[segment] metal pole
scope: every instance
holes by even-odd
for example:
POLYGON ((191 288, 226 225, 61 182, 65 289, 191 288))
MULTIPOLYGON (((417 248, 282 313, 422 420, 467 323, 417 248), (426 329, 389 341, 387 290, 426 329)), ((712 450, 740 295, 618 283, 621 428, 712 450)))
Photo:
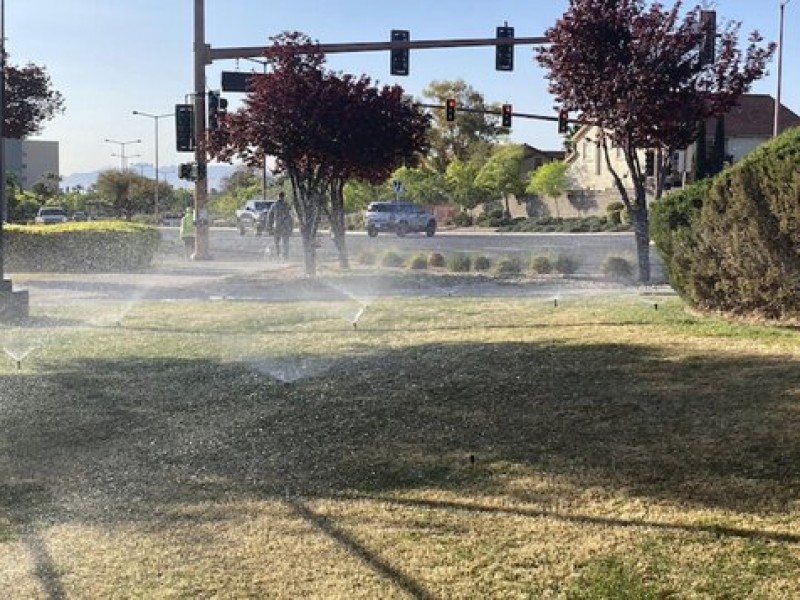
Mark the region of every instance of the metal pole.
POLYGON ((205 94, 206 86, 205 66, 208 60, 208 48, 205 42, 204 0, 195 0, 194 5, 194 80, 195 134, 196 138, 195 159, 197 166, 197 178, 195 182, 195 212, 196 226, 195 249, 192 260, 210 260, 209 249, 209 217, 207 207, 207 195, 208 189, 206 151, 206 98, 205 94))
POLYGON ((782 64, 784 28, 784 12, 785 6, 792 0, 783 0, 780 4, 779 33, 778 55, 777 64, 777 86, 774 107, 773 137, 777 136, 780 132, 780 118, 781 96, 782 74, 782 64))
POLYGON ((141 139, 139 139, 123 142, 118 141, 106 138, 104 142, 120 145, 121 149, 120 153, 121 163, 121 167, 122 171, 125 171, 127 167, 126 163, 125 146, 135 143, 141 143, 141 139))
POLYGON ((5 90, 6 68, 5 35, 5 0, 0 0, 0 292, 5 285, 4 272, 4 244, 3 225, 6 218, 7 212, 6 177, 4 142, 5 138, 5 90))
POLYGON ((153 119, 154 123, 154 141, 155 145, 154 154, 155 185, 154 194, 154 217, 157 225, 159 213, 159 119, 174 116, 174 113, 162 114, 157 115, 134 110, 131 114, 147 117, 153 119))

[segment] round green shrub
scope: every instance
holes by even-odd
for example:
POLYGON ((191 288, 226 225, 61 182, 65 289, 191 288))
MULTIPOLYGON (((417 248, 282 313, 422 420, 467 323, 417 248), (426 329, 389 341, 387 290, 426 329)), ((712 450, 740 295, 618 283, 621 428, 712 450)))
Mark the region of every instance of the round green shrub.
POLYGON ((449 269, 454 272, 469 272, 471 268, 471 260, 469 255, 461 253, 459 253, 452 256, 449 261, 448 264, 449 269))
POLYGON ((609 256, 604 261, 601 268, 602 272, 605 276, 620 279, 629 279, 633 277, 633 269, 630 262, 624 258, 616 256, 609 256))
POLYGON ((553 267, 554 271, 563 275, 569 275, 574 274, 577 270, 577 263, 574 259, 567 255, 559 254, 553 262, 553 267))
POLYGON ((491 267, 491 261, 487 256, 480 255, 474 258, 473 267, 475 271, 481 272, 488 271, 491 267))
POLYGON ((518 257, 504 257, 495 264, 494 269, 495 274, 501 276, 509 276, 520 275, 522 272, 522 264, 518 257))
POLYGON ((391 250, 387 250, 381 258, 380 265, 384 267, 399 267, 403 266, 404 262, 403 258, 398 252, 391 250))
POLYGON ((439 268, 444 267, 446 263, 443 255, 439 253, 432 253, 428 260, 428 266, 433 267, 439 268))
POLYGON ((408 262, 408 268, 415 270, 422 270, 427 269, 428 265, 428 258, 423 254, 418 254, 411 257, 408 262))
POLYGON ((530 265, 530 269, 535 273, 541 275, 550 274, 553 270, 553 265, 550 259, 546 256, 539 255, 532 258, 530 265))

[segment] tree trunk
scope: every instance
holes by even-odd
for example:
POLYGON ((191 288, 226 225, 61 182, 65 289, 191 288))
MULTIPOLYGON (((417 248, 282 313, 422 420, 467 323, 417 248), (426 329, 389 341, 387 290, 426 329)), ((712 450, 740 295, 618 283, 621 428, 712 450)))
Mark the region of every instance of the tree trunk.
POLYGON ((349 269, 349 259, 346 244, 346 230, 343 191, 344 186, 344 182, 332 183, 331 198, 331 209, 328 215, 333 238, 337 251, 339 264, 342 269, 349 269))
POLYGON ((634 232, 638 263, 639 281, 644 284, 649 283, 651 278, 650 265, 650 248, 649 221, 646 203, 642 198, 642 202, 638 202, 629 209, 629 213, 634 232))

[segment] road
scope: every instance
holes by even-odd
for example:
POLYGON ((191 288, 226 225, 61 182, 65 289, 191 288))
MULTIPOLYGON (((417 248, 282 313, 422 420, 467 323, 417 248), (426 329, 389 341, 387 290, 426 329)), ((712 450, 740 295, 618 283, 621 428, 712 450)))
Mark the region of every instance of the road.
MULTIPOLYGON (((390 249, 407 256, 419 253, 429 254, 435 252, 443 254, 446 258, 456 253, 468 253, 474 256, 484 255, 492 259, 508 256, 528 258, 539 255, 570 257, 577 263, 577 274, 599 274, 604 260, 611 255, 625 258, 636 266, 636 252, 633 233, 589 233, 573 234, 497 233, 490 231, 464 229, 439 232, 431 239, 422 234, 412 234, 402 238, 389 234, 381 234, 375 238, 369 238, 364 232, 347 232, 347 242, 350 258, 355 261, 361 253, 368 252, 378 256, 390 249)), ((264 250, 273 240, 269 237, 257 237, 250 233, 241 237, 234 228, 212 228, 209 241, 212 256, 218 260, 244 262, 264 260, 264 250)), ((320 261, 335 261, 336 251, 332 239, 325 233, 319 237, 321 243, 318 253, 320 261)), ((655 249, 651 248, 652 281, 659 282, 663 279, 663 267, 655 249)), ((298 262, 302 260, 300 235, 295 232, 292 241, 292 253, 298 262)), ((162 234, 166 242, 177 244, 177 228, 162 228, 162 234)))

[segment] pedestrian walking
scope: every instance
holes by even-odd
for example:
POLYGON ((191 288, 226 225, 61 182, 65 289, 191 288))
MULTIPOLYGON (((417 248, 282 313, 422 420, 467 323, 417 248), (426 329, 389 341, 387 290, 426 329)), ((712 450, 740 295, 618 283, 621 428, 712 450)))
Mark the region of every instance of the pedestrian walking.
POLYGON ((187 260, 191 260, 195 247, 196 227, 193 207, 187 207, 184 215, 181 220, 179 233, 180 237, 184 244, 185 256, 187 260))
POLYGON ((276 258, 288 258, 288 247, 289 241, 293 228, 293 219, 291 213, 291 209, 285 199, 285 194, 280 191, 277 202, 270 209, 267 218, 268 231, 272 232, 274 239, 275 254, 276 258))

